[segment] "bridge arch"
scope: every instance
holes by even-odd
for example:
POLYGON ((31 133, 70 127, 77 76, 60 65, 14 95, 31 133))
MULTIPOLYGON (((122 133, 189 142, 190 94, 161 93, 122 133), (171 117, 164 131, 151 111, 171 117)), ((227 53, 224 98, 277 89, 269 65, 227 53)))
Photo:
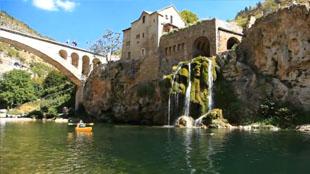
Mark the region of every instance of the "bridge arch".
POLYGON ((89 74, 90 68, 90 60, 88 56, 84 55, 82 58, 82 74, 86 76, 89 74))
POLYGON ((208 38, 204 36, 200 36, 202 37, 198 37, 194 42, 193 45, 192 56, 194 57, 201 56, 205 56, 209 57, 211 56, 210 51, 210 42, 208 38))
POLYGON ((66 53, 68 52, 62 49, 59 51, 60 58, 61 56, 63 59, 67 59, 68 54, 66 53))
POLYGON ((229 50, 233 48, 233 46, 234 46, 240 43, 240 42, 237 38, 233 37, 230 37, 227 41, 227 50, 229 50))
MULTIPOLYGON (((55 67, 71 80, 75 85, 80 86, 81 86, 81 82, 79 78, 74 75, 71 71, 66 68, 64 64, 65 64, 66 60, 60 55, 59 56, 63 58, 63 60, 61 61, 57 61, 51 57, 37 49, 23 43, 19 42, 15 40, 7 39, 9 38, 0 37, 0 41, 10 44, 16 47, 27 51, 32 53, 41 58, 48 63, 54 66, 55 67)), ((61 50, 60 49, 59 54, 60 54, 61 50)), ((63 52, 61 53, 66 53, 67 52, 63 52)), ((66 54, 62 54, 64 55, 66 54)))
POLYGON ((76 67, 78 67, 79 59, 79 57, 77 53, 73 52, 71 55, 71 64, 76 67))

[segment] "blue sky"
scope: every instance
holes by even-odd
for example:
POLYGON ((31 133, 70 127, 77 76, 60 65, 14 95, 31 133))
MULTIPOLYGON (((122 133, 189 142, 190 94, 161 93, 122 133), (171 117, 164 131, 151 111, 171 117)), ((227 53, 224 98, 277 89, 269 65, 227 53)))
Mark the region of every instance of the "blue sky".
POLYGON ((42 34, 50 37, 58 41, 63 42, 69 39, 71 40, 75 40, 79 43, 79 47, 87 48, 91 45, 88 44, 99 38, 102 33, 107 29, 119 32, 130 26, 130 22, 139 17, 140 13, 144 10, 153 11, 169 5, 174 5, 179 11, 186 9, 193 11, 201 18, 213 18, 213 17, 225 20, 234 18, 237 12, 247 6, 254 6, 259 0, 0 0, 0 9, 5 11, 14 17, 24 22, 37 31, 42 34))

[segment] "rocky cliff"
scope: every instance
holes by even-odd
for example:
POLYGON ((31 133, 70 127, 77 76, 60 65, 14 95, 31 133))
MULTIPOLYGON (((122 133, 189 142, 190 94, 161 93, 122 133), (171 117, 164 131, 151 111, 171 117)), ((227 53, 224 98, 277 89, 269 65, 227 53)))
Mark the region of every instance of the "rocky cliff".
POLYGON ((97 67, 92 73, 85 84, 84 93, 84 105, 87 112, 98 120, 110 122, 141 124, 164 124, 165 118, 163 115, 165 115, 166 110, 162 110, 165 97, 162 95, 169 93, 161 90, 166 88, 160 88, 161 83, 157 80, 151 80, 147 81, 146 79, 140 80, 141 72, 145 72, 141 66, 142 61, 120 61, 97 67))
MULTIPOLYGON (((309 114, 310 106, 310 26, 309 7, 296 5, 278 11, 261 18, 247 31, 240 45, 234 50, 217 56, 217 63, 220 67, 220 71, 217 75, 217 79, 214 85, 214 107, 223 109, 224 117, 231 123, 244 124, 264 119, 277 124, 310 122, 309 114)), ((160 124, 166 124, 168 107, 169 90, 172 86, 172 95, 181 94, 179 102, 184 103, 184 97, 189 78, 188 62, 179 63, 180 67, 177 74, 181 78, 172 85, 171 81, 157 77, 159 67, 158 63, 146 63, 142 60, 128 62, 122 61, 96 68, 86 82, 84 92, 85 108, 88 113, 100 120, 131 123, 160 124)), ((207 61, 203 61, 198 58, 192 61, 191 67, 192 74, 190 79, 193 85, 190 95, 191 101, 191 109, 190 113, 198 116, 208 110, 207 106, 209 89, 206 80, 206 74, 207 61)), ((170 72, 176 72, 176 68, 168 67, 170 72)), ((173 80, 173 74, 165 78, 173 80)), ((216 74, 214 69, 214 78, 216 74)))
POLYGON ((245 33, 245 37, 235 52, 226 53, 218 57, 219 64, 222 66, 221 79, 217 84, 217 102, 224 110, 224 115, 229 115, 230 121, 239 123, 254 120, 258 117, 271 117, 274 115, 290 120, 287 121, 309 120, 310 102, 310 23, 309 7, 296 5, 278 11, 265 17, 261 18, 245 33), (304 117, 299 120, 298 117, 304 117))

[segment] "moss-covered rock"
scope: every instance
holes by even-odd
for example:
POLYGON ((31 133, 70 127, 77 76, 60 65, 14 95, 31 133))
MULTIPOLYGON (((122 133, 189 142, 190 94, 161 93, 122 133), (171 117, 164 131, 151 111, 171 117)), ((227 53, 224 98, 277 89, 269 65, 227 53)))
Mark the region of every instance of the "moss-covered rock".
MULTIPOLYGON (((165 77, 170 80, 171 87, 170 94, 179 94, 185 98, 186 90, 190 80, 191 84, 190 97, 191 106, 192 104, 191 111, 191 115, 195 118, 205 113, 209 110, 208 105, 208 98, 209 90, 208 92, 209 85, 208 79, 209 73, 208 71, 209 63, 212 62, 212 68, 210 73, 212 73, 213 80, 216 80, 217 76, 216 74, 218 67, 215 60, 215 57, 211 57, 209 58, 200 56, 193 59, 187 62, 180 62, 178 65, 173 67, 174 73, 166 76, 165 77), (189 67, 191 68, 189 71, 189 67), (190 67, 189 65, 190 62, 190 67)), ((185 102, 181 102, 182 105, 185 102)))

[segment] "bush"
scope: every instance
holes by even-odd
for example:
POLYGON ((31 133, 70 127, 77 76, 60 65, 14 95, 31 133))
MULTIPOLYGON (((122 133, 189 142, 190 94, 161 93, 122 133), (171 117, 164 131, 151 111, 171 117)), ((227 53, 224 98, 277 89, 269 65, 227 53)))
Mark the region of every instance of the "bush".
POLYGON ((9 72, 8 72, 3 75, 3 79, 0 82, 0 100, 1 104, 5 107, 11 107, 19 105, 26 102, 31 101, 37 98, 36 93, 33 82, 32 82, 31 78, 30 73, 27 72, 23 70, 13 70, 9 72))
POLYGON ((299 111, 301 110, 298 109, 289 107, 289 104, 278 103, 273 101, 269 99, 266 99, 260 106, 259 110, 259 114, 261 119, 260 121, 264 122, 266 120, 271 124, 285 128, 294 127, 298 124, 300 124, 304 123, 308 121, 304 116, 305 114, 299 111))

